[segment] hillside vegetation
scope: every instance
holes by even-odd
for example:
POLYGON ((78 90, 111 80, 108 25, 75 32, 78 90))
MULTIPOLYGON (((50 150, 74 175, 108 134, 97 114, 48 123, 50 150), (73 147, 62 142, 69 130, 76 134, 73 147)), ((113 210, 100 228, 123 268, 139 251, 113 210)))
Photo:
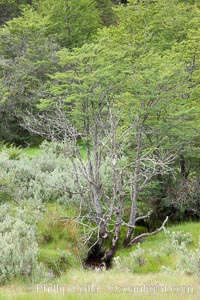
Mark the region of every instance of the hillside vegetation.
MULTIPOLYGON (((164 282, 197 285, 200 277, 200 209, 200 126, 199 122, 200 106, 200 3, 196 0, 148 0, 144 1, 92 0, 0 0, 0 281, 2 297, 15 297, 12 293, 16 288, 16 299, 36 297, 34 290, 26 290, 38 284, 97 284, 101 289, 106 284, 118 284, 124 286, 134 281, 141 283, 164 282)), ((94 295, 85 295, 87 300, 94 295)), ((106 290, 105 297, 110 293, 106 290)))
MULTIPOLYGON (((192 255, 197 251, 199 256, 198 235, 200 227, 199 223, 187 223, 167 228, 173 235, 173 243, 169 234, 160 233, 156 236, 152 237, 145 241, 136 249, 131 249, 127 252, 119 250, 112 269, 107 271, 96 271, 80 269, 76 264, 71 268, 66 269, 59 278, 49 279, 43 280, 38 287, 34 284, 25 285, 19 282, 15 282, 5 288, 0 288, 0 295, 2 300, 15 300, 44 299, 67 299, 77 299, 77 297, 81 299, 127 299, 134 295, 135 299, 150 299, 156 297, 156 299, 196 299, 199 294, 199 281, 198 277, 191 275, 195 267, 192 255), (62 296, 62 292, 55 292, 55 287, 65 287, 67 295, 62 296), (183 249, 183 244, 187 244, 187 248, 190 252, 186 254, 183 249), (144 286, 149 287, 148 291, 144 292, 144 286), (173 292, 169 292, 170 289, 176 287, 173 292), (46 287, 46 292, 42 289, 46 287), (47 291, 48 287, 51 291, 47 291)), ((68 252, 68 240, 66 239, 66 248, 68 252)), ((46 257, 53 258, 49 252, 46 257)), ((54 256, 54 262, 56 265, 56 259, 54 256)), ((52 248, 54 245, 50 243, 52 248)))

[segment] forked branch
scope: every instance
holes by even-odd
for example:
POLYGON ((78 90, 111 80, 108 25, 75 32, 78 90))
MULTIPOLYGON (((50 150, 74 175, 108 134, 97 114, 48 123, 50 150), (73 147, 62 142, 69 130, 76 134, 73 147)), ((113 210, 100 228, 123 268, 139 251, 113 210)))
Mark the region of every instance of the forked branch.
POLYGON ((166 224, 168 220, 168 215, 162 224, 161 227, 156 229, 155 231, 151 232, 144 233, 136 237, 131 240, 130 241, 126 246, 127 247, 129 247, 136 243, 143 241, 143 239, 149 236, 154 235, 158 233, 164 229, 166 224))

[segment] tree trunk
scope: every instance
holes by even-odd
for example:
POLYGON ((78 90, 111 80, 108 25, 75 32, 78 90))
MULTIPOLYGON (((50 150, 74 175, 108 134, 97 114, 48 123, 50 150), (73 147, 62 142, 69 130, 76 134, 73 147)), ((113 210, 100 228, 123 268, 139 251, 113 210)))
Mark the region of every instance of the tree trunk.
POLYGON ((121 191, 120 193, 119 200, 119 205, 118 209, 116 213, 116 219, 114 231, 114 235, 113 235, 111 247, 108 249, 107 249, 103 258, 104 262, 105 261, 111 260, 115 253, 117 249, 118 242, 121 234, 122 218, 123 210, 124 194, 125 193, 121 191))
POLYGON ((140 168, 141 157, 142 145, 142 129, 140 128, 138 128, 137 133, 138 131, 137 138, 137 152, 135 165, 134 180, 133 187, 131 193, 131 200, 132 202, 131 209, 128 226, 127 228, 126 235, 124 241, 124 246, 128 245, 130 241, 135 225, 136 216, 137 210, 137 201, 139 193, 139 182, 141 169, 140 168))
POLYGON ((180 157, 180 169, 183 180, 184 181, 186 180, 189 174, 189 169, 187 172, 186 167, 185 157, 182 155, 180 157))

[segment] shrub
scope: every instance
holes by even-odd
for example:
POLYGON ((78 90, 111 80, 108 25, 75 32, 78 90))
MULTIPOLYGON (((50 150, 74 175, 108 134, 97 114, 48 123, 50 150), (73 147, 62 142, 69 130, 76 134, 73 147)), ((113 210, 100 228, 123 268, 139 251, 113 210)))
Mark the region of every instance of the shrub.
POLYGON ((10 145, 6 144, 2 144, 2 147, 0 144, 0 147, 2 152, 6 152, 11 160, 17 160, 19 159, 22 152, 22 149, 19 147, 12 144, 10 145))
POLYGON ((27 224, 24 220, 20 219, 17 215, 11 213, 11 208, 7 205, 1 205, 0 214, 0 279, 0 283, 5 283, 15 278, 19 278, 32 280, 36 275, 38 268, 37 260, 38 250, 38 246, 36 240, 35 230, 32 224, 27 224))
POLYGON ((114 259, 113 267, 119 270, 125 270, 133 272, 136 272, 137 268, 142 266, 146 263, 145 252, 141 247, 140 244, 138 244, 136 249, 133 251, 128 254, 130 255, 125 256, 120 258, 119 256, 114 259))
POLYGON ((186 251, 182 252, 179 258, 177 265, 177 270, 183 272, 184 274, 191 275, 195 275, 200 278, 200 247, 194 251, 186 251))
POLYGON ((178 257, 176 268, 176 271, 184 273, 184 274, 193 275, 200 277, 200 239, 199 241, 199 245, 197 249, 193 250, 188 250, 187 245, 188 245, 194 242, 193 241, 191 234, 187 232, 180 231, 176 231, 172 232, 166 231, 166 235, 168 238, 168 247, 162 247, 162 252, 164 248, 168 253, 169 254, 176 253, 178 257))
POLYGON ((138 244, 135 250, 125 255, 120 251, 120 255, 113 259, 113 266, 114 268, 122 271, 126 270, 127 271, 141 273, 153 272, 166 271, 171 273, 180 272, 193 275, 200 276, 200 241, 199 243, 199 247, 192 251, 187 248, 192 244, 193 249, 195 245, 192 236, 189 232, 180 231, 169 231, 165 230, 165 234, 161 235, 162 239, 158 237, 155 237, 149 238, 149 242, 144 242, 144 244, 138 244))
MULTIPOLYGON (((0 193, 0 198, 1 202, 5 202, 3 198, 12 199, 17 202, 20 203, 27 200, 44 202, 55 201, 61 204, 70 205, 77 207, 80 200, 77 184, 75 182, 73 166, 70 160, 67 156, 66 145, 63 143, 49 143, 45 141, 41 146, 40 156, 29 157, 25 155, 21 155, 18 160, 11 160, 7 152, 1 152, 0 157, 0 183, 4 188, 0 193)), ((111 169, 107 159, 101 169, 102 181, 106 189, 108 194, 112 192, 111 169)), ((87 194, 87 185, 88 183, 83 176, 79 176, 81 182, 80 183, 85 189, 87 194)))
POLYGON ((71 172, 71 168, 69 160, 65 157, 57 157, 53 151, 50 151, 51 147, 49 145, 49 152, 45 151, 41 151, 41 155, 36 157, 20 156, 19 160, 11 160, 7 152, 1 152, 0 157, 0 183, 2 187, 0 191, 0 198, 1 202, 11 199, 19 203, 29 200, 42 202, 53 201, 58 201, 66 203, 68 200, 72 200, 66 192, 67 187, 74 188, 71 172))
POLYGON ((170 232, 170 231, 165 230, 165 234, 168 240, 169 244, 167 248, 168 248, 168 251, 174 251, 172 250, 179 251, 182 249, 186 249, 188 247, 185 247, 189 244, 193 243, 193 239, 191 234, 189 232, 177 231, 170 232))

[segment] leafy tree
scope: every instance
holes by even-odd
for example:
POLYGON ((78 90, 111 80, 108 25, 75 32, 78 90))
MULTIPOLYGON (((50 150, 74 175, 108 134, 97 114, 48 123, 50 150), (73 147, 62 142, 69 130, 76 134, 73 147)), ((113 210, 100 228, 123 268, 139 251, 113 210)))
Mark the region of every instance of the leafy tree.
POLYGON ((1 75, 1 91, 0 108, 1 120, 0 125, 1 139, 19 144, 23 144, 24 142, 29 140, 29 133, 23 130, 21 126, 22 119, 21 114, 28 108, 33 110, 40 97, 42 92, 42 87, 48 77, 48 75, 55 71, 57 66, 56 62, 55 51, 59 48, 55 40, 70 47, 81 44, 91 36, 97 29, 100 24, 100 20, 98 16, 98 11, 92 1, 82 1, 78 3, 75 1, 62 2, 64 1, 44 1, 40 3, 34 1, 33 7, 25 8, 20 17, 12 19, 2 28, 0 33, 1 37, 0 45, 1 65, 0 69, 1 75), (65 31, 67 25, 70 31, 70 35, 65 31), (68 21, 63 23, 63 18, 68 21), (90 15, 92 11, 92 18, 90 15))
POLYGON ((34 109, 34 106, 40 96, 40 89, 48 77, 47 75, 55 71, 56 69, 56 61, 55 52, 58 48, 58 46, 53 39, 54 38, 44 36, 40 29, 45 27, 46 21, 47 20, 38 18, 36 23, 36 16, 35 12, 28 10, 22 17, 11 20, 7 24, 0 32, 0 54, 1 58, 0 63, 0 69, 1 77, 0 82, 1 86, 0 99, 0 113, 1 117, 0 126, 0 133, 1 139, 10 142, 14 142, 18 144, 23 144, 24 142, 29 140, 29 133, 25 131, 20 125, 22 121, 21 113, 27 109, 34 109))
MULTIPOLYGON (((179 137, 185 138, 188 142, 183 144, 180 155, 177 160, 176 181, 172 177, 170 181, 171 189, 167 188, 167 180, 163 186, 164 191, 163 196, 167 201, 168 210, 171 206, 171 210, 175 212, 171 216, 180 220, 194 218, 199 218, 200 214, 199 209, 199 200, 198 196, 199 176, 199 130, 200 130, 198 121, 200 108, 198 103, 199 93, 199 66, 200 68, 199 51, 200 42, 199 37, 199 29, 189 31, 186 39, 179 44, 175 45, 176 52, 179 53, 180 57, 184 62, 187 75, 187 92, 183 93, 183 97, 185 101, 184 107, 188 112, 188 118, 183 119, 181 130, 179 132, 179 137)), ((159 210, 162 211, 165 206, 159 210)))
MULTIPOLYGON (((139 57, 142 52, 145 54, 153 50, 162 55, 169 55, 169 51, 173 51, 179 61, 182 62, 182 68, 186 70, 185 78, 182 82, 182 87, 180 93, 181 98, 177 100, 177 108, 182 103, 182 110, 173 114, 179 118, 183 110, 187 113, 188 117, 182 117, 182 121, 174 132, 176 139, 184 141, 182 145, 181 156, 178 156, 176 162, 176 179, 172 176, 158 176, 152 189, 152 194, 147 193, 147 198, 152 200, 153 208, 164 214, 168 211, 172 215, 174 210, 177 218, 178 212, 176 204, 176 191, 181 190, 184 199, 184 192, 190 185, 191 191, 196 189, 190 182, 194 180, 189 177, 196 172, 196 165, 198 164, 199 134, 198 114, 199 114, 198 96, 199 90, 198 78, 199 68, 199 56, 198 52, 199 44, 199 37, 198 21, 200 12, 198 5, 191 5, 189 1, 184 2, 172 0, 167 2, 159 1, 146 1, 145 4, 135 1, 130 1, 129 9, 121 7, 118 12, 120 17, 121 25, 124 29, 123 34, 124 38, 119 41, 122 43, 128 40, 132 45, 132 56, 139 57), (187 172, 190 183, 184 180, 187 172), (173 187, 174 192, 172 197, 169 186, 173 187), (129 35, 132 35, 132 40, 129 35)), ((194 204, 187 205, 187 211, 185 211, 185 217, 193 215, 194 204), (191 207, 191 215, 188 210, 189 206, 191 207)), ((115 34, 116 38, 120 36, 117 27, 111 34, 115 34)), ((180 212, 185 210, 183 205, 180 212)), ((154 216, 158 219, 158 214, 154 216)), ((126 49, 125 42, 124 49, 126 49)))
POLYGON ((94 1, 90 0, 82 0, 78 1, 72 0, 67 1, 59 0, 42 0, 38 6, 38 11, 41 17, 46 17, 49 23, 47 34, 54 34, 58 40, 61 45, 68 48, 76 47, 80 46, 86 42, 88 42, 97 31, 101 23, 98 9, 97 9, 94 1))

